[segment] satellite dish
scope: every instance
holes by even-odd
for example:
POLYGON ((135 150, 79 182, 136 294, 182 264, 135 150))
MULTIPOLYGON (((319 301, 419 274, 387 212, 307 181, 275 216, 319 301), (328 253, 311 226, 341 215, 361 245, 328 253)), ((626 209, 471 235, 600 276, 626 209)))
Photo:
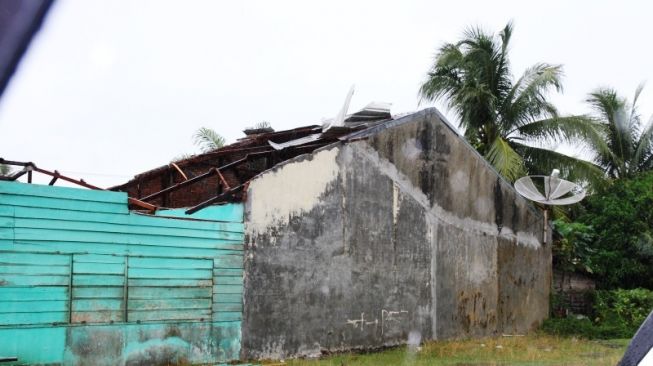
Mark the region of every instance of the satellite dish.
POLYGON ((531 176, 526 176, 519 179, 515 182, 514 186, 518 193, 530 200, 547 205, 566 205, 576 203, 582 200, 585 196, 585 190, 577 184, 563 179, 559 179, 559 170, 554 169, 550 176, 537 175, 531 176))
POLYGON ((585 197, 586 192, 581 186, 575 183, 559 178, 559 169, 554 169, 550 176, 539 175, 527 176, 520 178, 515 182, 514 187, 519 194, 528 199, 545 205, 544 212, 544 221, 543 242, 546 243, 547 239, 548 205, 567 205, 579 202, 585 197))

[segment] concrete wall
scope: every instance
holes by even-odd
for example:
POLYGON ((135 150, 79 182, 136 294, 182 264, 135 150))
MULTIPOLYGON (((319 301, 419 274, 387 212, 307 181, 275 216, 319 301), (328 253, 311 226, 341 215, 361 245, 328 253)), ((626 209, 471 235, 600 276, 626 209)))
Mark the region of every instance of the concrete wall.
POLYGON ((284 163, 254 179, 249 186, 245 225, 246 244, 244 310, 242 356, 246 358, 280 358, 356 348, 366 349, 422 340, 527 332, 547 316, 551 266, 551 247, 541 243, 542 217, 485 163, 441 118, 433 108, 385 124, 357 136, 365 140, 334 145, 284 163))
POLYGON ((0 182, 0 357, 17 357, 19 365, 167 365, 223 362, 238 359, 241 342, 243 236, 242 205, 238 204, 207 208, 188 220, 181 219, 183 209, 161 212, 165 217, 136 214, 127 210, 127 195, 123 193, 45 186, 12 182, 0 182))

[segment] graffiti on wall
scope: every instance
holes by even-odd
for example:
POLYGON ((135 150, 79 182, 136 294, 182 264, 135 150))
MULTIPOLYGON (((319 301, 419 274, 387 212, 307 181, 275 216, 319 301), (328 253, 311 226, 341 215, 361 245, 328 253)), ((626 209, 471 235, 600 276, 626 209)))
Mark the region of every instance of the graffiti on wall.
POLYGON ((403 323, 408 315, 408 311, 404 310, 391 310, 381 309, 380 314, 380 321, 378 317, 371 317, 366 318, 365 312, 361 312, 360 318, 346 320, 346 325, 351 325, 354 329, 358 329, 361 331, 372 328, 376 331, 380 325, 382 335, 385 330, 394 325, 403 323))

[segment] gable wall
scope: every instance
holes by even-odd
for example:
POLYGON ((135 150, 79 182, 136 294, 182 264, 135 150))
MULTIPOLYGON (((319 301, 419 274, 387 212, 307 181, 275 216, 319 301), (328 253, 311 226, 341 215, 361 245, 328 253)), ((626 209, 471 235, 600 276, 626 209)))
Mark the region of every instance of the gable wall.
POLYGON ((527 332, 547 316, 550 282, 550 246, 541 244, 542 217, 505 182, 441 120, 435 110, 427 110, 392 122, 390 128, 377 131, 366 140, 331 146, 280 165, 254 179, 250 185, 246 207, 246 247, 243 340, 243 355, 247 358, 281 358, 352 349, 369 349, 412 341, 527 332))

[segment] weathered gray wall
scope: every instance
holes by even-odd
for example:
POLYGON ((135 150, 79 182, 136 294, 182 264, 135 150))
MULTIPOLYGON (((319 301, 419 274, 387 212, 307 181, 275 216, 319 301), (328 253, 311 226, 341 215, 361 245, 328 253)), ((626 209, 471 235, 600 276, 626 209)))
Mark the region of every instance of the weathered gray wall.
POLYGON ((250 183, 246 213, 246 247, 243 337, 243 358, 279 358, 355 348, 372 348, 404 343, 410 338, 420 340, 525 332, 537 325, 547 314, 550 283, 550 246, 541 246, 542 219, 537 213, 440 119, 436 111, 429 109, 379 127, 364 140, 331 146, 280 165, 256 178, 250 183))

